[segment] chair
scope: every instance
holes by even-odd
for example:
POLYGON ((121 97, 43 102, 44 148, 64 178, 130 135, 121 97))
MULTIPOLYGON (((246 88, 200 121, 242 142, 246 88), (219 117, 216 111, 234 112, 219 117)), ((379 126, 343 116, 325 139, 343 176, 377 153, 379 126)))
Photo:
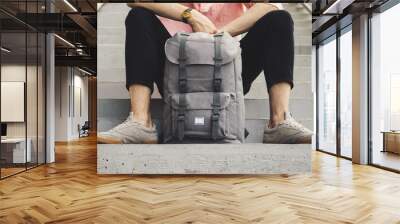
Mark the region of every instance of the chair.
POLYGON ((84 137, 85 137, 89 136, 89 132, 90 126, 89 121, 85 121, 85 122, 82 126, 78 125, 78 128, 79 138, 84 137))

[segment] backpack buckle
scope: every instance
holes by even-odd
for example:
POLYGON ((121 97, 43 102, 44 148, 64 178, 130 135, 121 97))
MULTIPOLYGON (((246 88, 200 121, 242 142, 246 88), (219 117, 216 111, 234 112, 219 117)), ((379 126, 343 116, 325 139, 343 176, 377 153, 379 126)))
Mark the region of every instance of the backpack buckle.
POLYGON ((216 65, 220 65, 221 64, 223 59, 220 57, 214 57, 213 60, 215 61, 216 65))
POLYGON ((178 114, 177 120, 180 121, 184 121, 185 115, 183 114, 178 114))
POLYGON ((211 105, 214 107, 212 111, 212 115, 211 117, 212 121, 218 121, 220 116, 218 109, 216 107, 221 105, 211 105))
POLYGON ((179 88, 179 90, 182 92, 186 92, 187 82, 187 80, 185 79, 179 79, 179 84, 178 82, 179 88))
POLYGON ((221 88, 222 79, 220 78, 215 78, 213 83, 214 91, 219 92, 221 88))
POLYGON ((218 121, 220 116, 219 114, 213 114, 212 117, 212 121, 218 121))
POLYGON ((179 57, 178 60, 179 63, 183 62, 187 60, 187 57, 179 57))

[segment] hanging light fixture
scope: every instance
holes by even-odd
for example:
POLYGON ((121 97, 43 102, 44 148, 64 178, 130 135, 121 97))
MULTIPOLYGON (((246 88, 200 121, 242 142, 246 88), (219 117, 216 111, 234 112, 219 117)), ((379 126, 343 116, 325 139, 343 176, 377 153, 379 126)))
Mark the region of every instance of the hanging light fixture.
POLYGON ((68 0, 63 0, 65 4, 67 4, 69 7, 70 8, 75 12, 79 12, 78 11, 68 0))
POLYGON ((75 48, 75 45, 65 39, 57 34, 54 34, 54 36, 66 44, 73 48, 75 48))
POLYGON ((1 47, 1 51, 8 53, 12 52, 11 51, 11 50, 4 47, 1 47))
POLYGON ((356 0, 337 0, 326 9, 324 11, 322 14, 326 15, 327 14, 342 14, 344 9, 346 8, 356 0))
POLYGON ((94 75, 93 74, 79 67, 78 66, 78 70, 85 74, 86 74, 90 76, 94 75))

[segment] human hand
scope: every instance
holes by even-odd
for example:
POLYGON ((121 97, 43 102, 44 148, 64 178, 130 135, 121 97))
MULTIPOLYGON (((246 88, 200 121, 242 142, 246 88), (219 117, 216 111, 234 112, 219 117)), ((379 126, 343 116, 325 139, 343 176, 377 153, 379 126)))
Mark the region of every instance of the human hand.
POLYGON ((231 34, 229 30, 228 30, 226 26, 224 27, 223 27, 217 30, 217 33, 225 33, 223 32, 231 34))
POLYGON ((189 20, 188 18, 188 24, 191 25, 193 31, 196 32, 204 32, 212 34, 215 34, 217 31, 217 29, 211 20, 204 15, 199 12, 195 10, 192 10, 192 16, 189 20))
POLYGON ((241 32, 235 31, 235 27, 231 25, 235 25, 231 23, 230 23, 226 25, 217 30, 217 33, 226 33, 232 36, 233 37, 234 37, 241 34, 241 32))

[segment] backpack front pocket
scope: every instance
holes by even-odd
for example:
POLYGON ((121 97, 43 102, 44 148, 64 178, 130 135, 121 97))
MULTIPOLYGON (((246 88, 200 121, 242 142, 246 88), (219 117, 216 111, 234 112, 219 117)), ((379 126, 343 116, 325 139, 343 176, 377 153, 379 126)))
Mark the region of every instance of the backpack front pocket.
POLYGON ((226 137, 229 132, 227 122, 228 122, 227 113, 227 108, 231 105, 233 94, 225 93, 202 92, 202 93, 173 94, 170 99, 170 103, 172 118, 171 122, 172 124, 172 128, 171 132, 174 138, 179 138, 179 136, 207 139, 221 139, 226 137), (214 105, 214 96, 218 97, 219 105, 214 105))

